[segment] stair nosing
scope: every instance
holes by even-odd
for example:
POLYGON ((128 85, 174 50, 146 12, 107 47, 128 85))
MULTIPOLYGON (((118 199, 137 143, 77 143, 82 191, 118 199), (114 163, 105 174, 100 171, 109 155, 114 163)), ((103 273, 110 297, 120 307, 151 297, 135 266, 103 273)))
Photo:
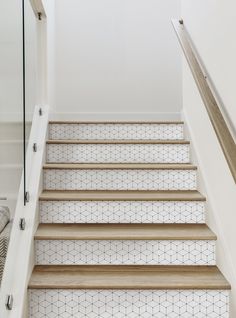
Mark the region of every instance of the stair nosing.
POLYGON ((56 124, 115 124, 141 124, 139 125, 146 124, 150 124, 167 125, 172 125, 170 124, 177 125, 184 125, 184 122, 182 121, 69 121, 71 120, 65 121, 55 121, 51 120, 50 122, 49 120, 49 125, 56 124))
POLYGON ((148 139, 148 140, 143 139, 138 140, 136 139, 132 140, 118 139, 117 140, 111 139, 96 140, 96 139, 51 139, 46 142, 48 145, 53 144, 104 144, 131 144, 129 145, 136 144, 146 144, 167 145, 189 145, 191 141, 181 140, 152 140, 148 139))
POLYGON ((165 164, 141 163, 143 164, 133 163, 129 164, 123 163, 117 163, 113 164, 109 163, 89 163, 91 164, 85 163, 47 163, 49 164, 44 164, 43 169, 46 170, 50 169, 57 170, 77 170, 81 169, 88 170, 139 170, 197 170, 197 166, 190 164, 165 164))
POLYGON ((196 201, 205 202, 206 198, 197 191, 191 191, 193 190, 185 191, 98 191, 87 191, 65 190, 46 190, 41 193, 39 200, 42 201, 103 201, 173 201, 196 201), (194 197, 197 193, 198 197, 194 197), (177 195, 184 195, 181 197, 177 195), (164 195, 170 195, 168 196, 164 195))
POLYGON ((206 224, 137 224, 105 223, 82 223, 78 224, 68 223, 45 223, 47 224, 40 223, 34 237, 35 240, 109 240, 159 240, 194 240, 192 241, 199 240, 216 241, 217 237, 206 224))
POLYGON ((143 290, 147 289, 152 290, 181 290, 186 289, 197 290, 201 289, 206 290, 230 290, 231 286, 216 266, 177 265, 169 265, 167 266, 159 265, 108 265, 38 265, 34 269, 28 287, 30 289, 106 289, 110 290, 115 289, 136 289, 143 290))

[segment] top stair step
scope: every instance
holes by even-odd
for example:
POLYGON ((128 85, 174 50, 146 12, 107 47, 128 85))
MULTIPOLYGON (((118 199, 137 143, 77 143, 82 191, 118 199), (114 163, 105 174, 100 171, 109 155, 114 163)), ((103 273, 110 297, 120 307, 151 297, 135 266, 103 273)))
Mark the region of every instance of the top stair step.
POLYGON ((126 124, 140 124, 138 125, 147 124, 151 124, 166 125, 170 124, 171 125, 178 125, 178 124, 182 125, 185 123, 182 121, 68 121, 53 121, 53 120, 48 123, 50 124, 75 124, 79 125, 84 124, 97 124, 95 125, 104 124, 110 124, 114 125, 119 124, 125 125, 126 124))
POLYGON ((133 140, 137 139, 144 140, 180 140, 184 139, 184 133, 183 122, 85 122, 51 121, 49 127, 49 139, 54 140, 74 139, 87 140, 91 139, 96 140, 133 140))

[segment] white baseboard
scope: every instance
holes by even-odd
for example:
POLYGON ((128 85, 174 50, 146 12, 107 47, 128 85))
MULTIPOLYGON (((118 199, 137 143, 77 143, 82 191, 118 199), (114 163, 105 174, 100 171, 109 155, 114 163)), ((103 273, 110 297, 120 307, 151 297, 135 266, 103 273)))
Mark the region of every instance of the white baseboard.
POLYGON ((114 112, 108 113, 103 112, 95 113, 89 112, 91 113, 79 112, 74 113, 58 112, 52 112, 50 116, 50 120, 54 120, 83 121, 177 121, 181 120, 181 112, 175 112, 172 113, 168 112, 161 112, 147 113, 141 112, 133 113, 129 112, 125 113, 114 112))

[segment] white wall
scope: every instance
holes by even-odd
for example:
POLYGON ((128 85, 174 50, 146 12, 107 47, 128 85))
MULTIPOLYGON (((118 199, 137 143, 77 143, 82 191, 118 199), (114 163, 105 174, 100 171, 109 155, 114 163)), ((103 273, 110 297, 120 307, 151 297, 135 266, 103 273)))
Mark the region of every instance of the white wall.
POLYGON ((185 25, 189 32, 196 48, 200 55, 204 63, 214 85, 224 105, 225 110, 233 123, 234 127, 236 127, 236 91, 235 87, 236 69, 236 22, 236 4, 235 0, 221 1, 223 0, 182 0, 182 14, 185 25))
POLYGON ((45 67, 44 74, 42 74, 45 86, 44 88, 46 92, 43 93, 47 96, 43 98, 47 105, 50 105, 51 111, 53 110, 55 103, 54 104, 55 94, 55 89, 54 91, 55 85, 55 0, 42 0, 42 1, 46 15, 45 24, 43 29, 41 29, 42 34, 41 35, 43 38, 46 43, 42 43, 42 49, 44 52, 46 61, 41 61, 46 64, 45 67), (46 42, 43 36, 46 35, 46 42))
POLYGON ((21 11, 21 2, 17 0, 13 0, 11 1, 0 1, 0 10, 1 14, 0 25, 0 97, 0 121, 9 119, 20 120, 22 119, 22 63, 22 42, 21 11))
MULTIPOLYGON (((235 231, 236 217, 236 186, 206 111, 188 66, 184 62, 183 73, 183 118, 186 122, 194 150, 194 160, 199 165, 200 171, 199 186, 201 191, 206 194, 208 201, 207 217, 209 226, 214 230, 218 237, 217 254, 217 263, 220 268, 232 285, 231 308, 231 317, 236 317, 236 251, 235 247, 236 237, 235 231)), ((215 86, 227 112, 236 128, 236 109, 235 105, 236 99, 235 81, 236 67, 236 41, 234 40, 236 36, 236 26, 235 22, 236 14, 236 3, 232 1, 206 0, 182 0, 182 6, 184 23, 201 58, 215 86)))
MULTIPOLYGON (((0 1, 0 10, 2 14, 0 21, 0 96, 0 121, 22 121, 23 112, 22 97, 23 91, 22 87, 23 83, 22 76, 22 12, 21 1, 15 0, 10 1, 0 1)), ((36 54, 37 50, 36 35, 36 20, 29 0, 25 0, 25 44, 26 66, 26 106, 27 120, 31 120, 35 104, 37 103, 36 98, 37 76, 36 72, 37 70, 36 54)))
POLYGON ((139 118, 155 119, 156 113, 163 113, 163 118, 170 118, 180 112, 182 104, 181 97, 181 60, 180 55, 170 19, 180 15, 180 0, 175 1, 169 0, 86 0, 56 0, 56 14, 55 79, 55 104, 56 112, 63 113, 74 113, 80 112, 80 118, 105 119, 110 116, 114 119, 119 119, 119 113, 126 113, 125 118, 133 118, 140 113, 139 118))

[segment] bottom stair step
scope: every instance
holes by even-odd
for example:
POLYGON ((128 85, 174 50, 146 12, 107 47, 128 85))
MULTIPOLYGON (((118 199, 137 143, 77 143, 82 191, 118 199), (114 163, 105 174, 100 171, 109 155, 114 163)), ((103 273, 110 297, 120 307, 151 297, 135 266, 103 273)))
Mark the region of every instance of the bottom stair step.
POLYGON ((129 317, 136 318, 175 318, 179 317, 188 318, 229 318, 229 292, 230 286, 218 269, 214 266, 96 266, 36 266, 29 283, 29 318, 38 318, 45 317, 50 318, 57 317, 61 318, 72 317, 93 318, 97 317, 106 318, 125 318, 129 317))

